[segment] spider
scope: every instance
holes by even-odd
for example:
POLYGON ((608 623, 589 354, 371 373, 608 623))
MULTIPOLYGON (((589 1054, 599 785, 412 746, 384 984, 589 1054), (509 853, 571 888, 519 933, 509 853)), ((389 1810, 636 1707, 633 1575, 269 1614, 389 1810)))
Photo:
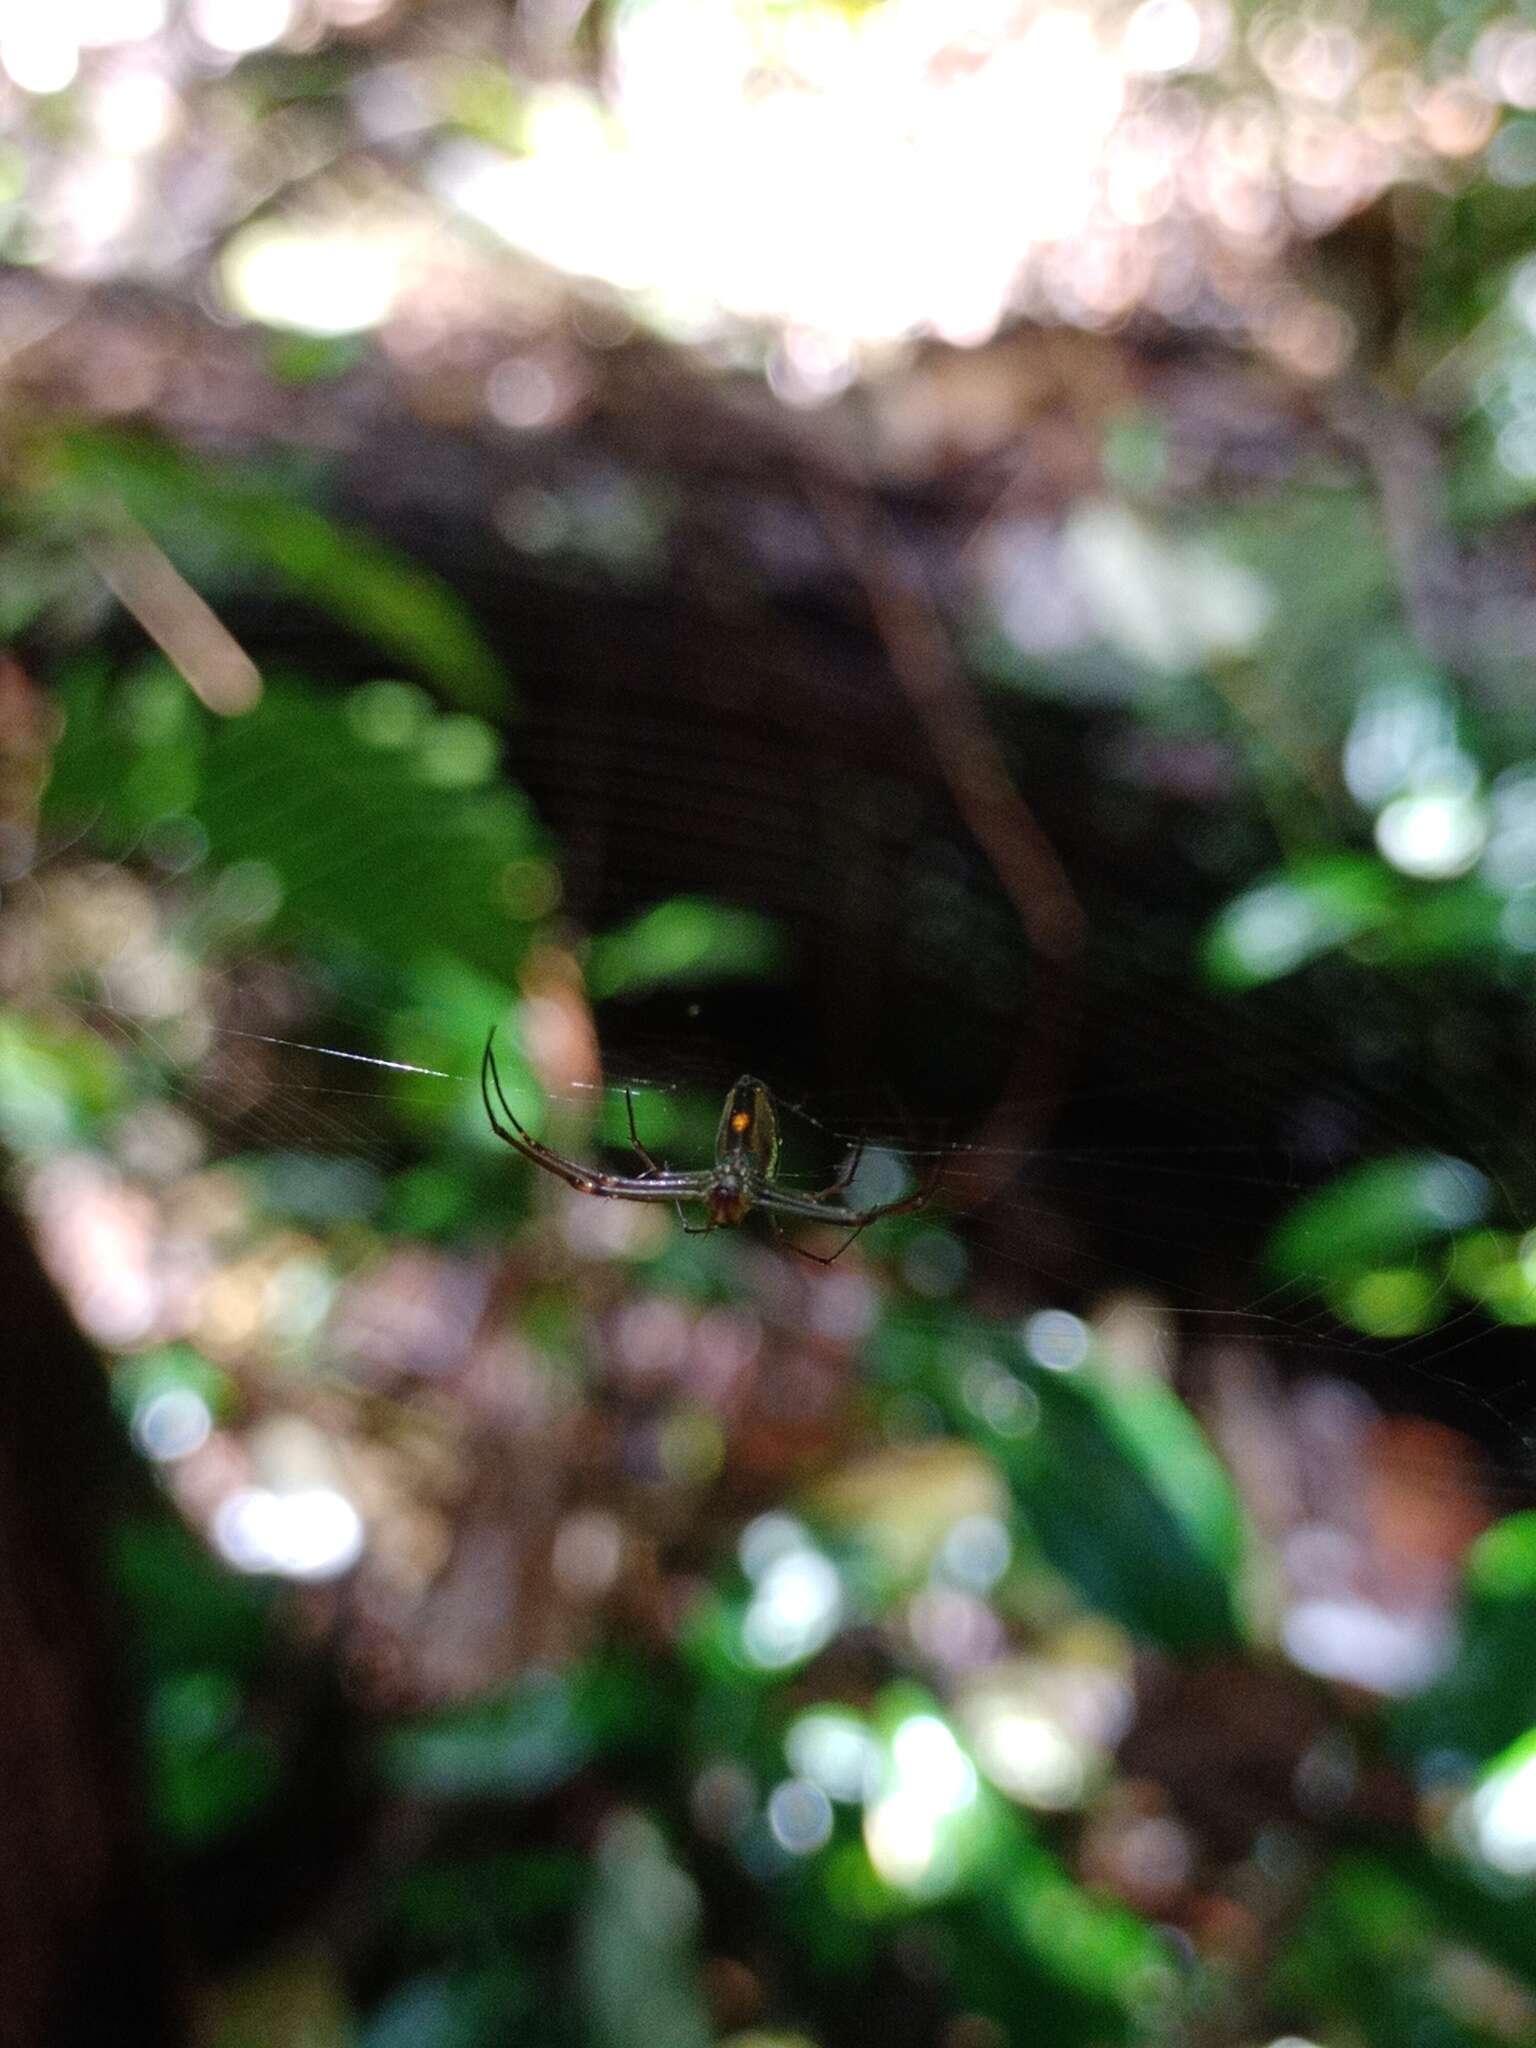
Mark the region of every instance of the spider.
POLYGON ((698 1202, 708 1213, 704 1224, 682 1226, 687 1234, 707 1234, 716 1228, 738 1226, 755 1206, 773 1218, 796 1217, 848 1228, 850 1236, 828 1257, 791 1245, 802 1256, 830 1266, 875 1220, 921 1207, 934 1191, 938 1167, 919 1190, 902 1198, 860 1209, 849 1207, 841 1198, 852 1181, 865 1148, 862 1138, 836 1179, 817 1195, 785 1188, 775 1179, 780 1147, 777 1113, 768 1087, 744 1074, 727 1093, 717 1134, 713 1165, 687 1173, 660 1168, 639 1140, 631 1091, 625 1091, 631 1143, 648 1170, 642 1175, 619 1175, 579 1165, 540 1142, 524 1128, 506 1100, 495 1064, 494 1029, 488 1038, 481 1066, 482 1097, 493 1133, 520 1154, 584 1194, 647 1203, 673 1203, 698 1202))

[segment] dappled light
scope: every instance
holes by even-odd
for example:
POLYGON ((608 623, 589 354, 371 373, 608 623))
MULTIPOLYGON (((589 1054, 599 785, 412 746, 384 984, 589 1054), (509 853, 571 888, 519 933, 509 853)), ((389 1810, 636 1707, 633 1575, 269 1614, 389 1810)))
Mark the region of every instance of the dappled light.
MULTIPOLYGON (((666 335, 764 361, 775 392, 792 407, 824 404, 891 351, 925 335, 972 347, 1020 312, 1101 326, 1143 307, 1166 319, 1247 332, 1291 370, 1324 378, 1346 366, 1359 340, 1354 317, 1275 273, 1289 240, 1325 232, 1404 181, 1446 192, 1477 172, 1514 191, 1532 183, 1533 34, 1518 15, 1468 9, 1421 46, 1408 27, 1349 8, 1235 13, 1225 0, 1093 0, 1018 8, 912 0, 711 6, 679 0, 601 8, 524 8, 484 45, 454 33, 454 8, 383 0, 125 0, 112 4, 9 8, 0 24, 17 188, 14 232, 26 261, 60 277, 157 276, 227 224, 209 286, 240 316, 322 339, 393 327, 404 350, 509 297, 542 324, 556 273, 666 335), (285 89, 309 64, 334 66, 343 88, 327 98, 285 89), (506 245, 510 270, 479 246, 486 230, 506 245), (243 68, 266 64, 254 99, 243 68)), ((491 415, 527 429, 563 418, 577 395, 568 372, 534 354, 502 364, 483 397, 491 415)))

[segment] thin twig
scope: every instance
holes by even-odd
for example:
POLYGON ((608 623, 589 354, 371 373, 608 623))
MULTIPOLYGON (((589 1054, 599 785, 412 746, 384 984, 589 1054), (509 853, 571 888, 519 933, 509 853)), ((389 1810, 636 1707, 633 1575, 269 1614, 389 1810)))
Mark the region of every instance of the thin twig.
POLYGON ((1328 409, 1330 424, 1359 455, 1373 483, 1379 505, 1384 539, 1395 571, 1405 618, 1423 654, 1441 665, 1456 666, 1461 636, 1456 610, 1456 560, 1446 521, 1443 461, 1433 433, 1418 414, 1375 385, 1358 378, 1345 384, 1328 409))
POLYGON ((86 537, 82 547, 98 574, 208 708, 226 717, 249 711, 261 696, 262 680, 255 662, 149 535, 127 512, 119 509, 110 526, 86 537))

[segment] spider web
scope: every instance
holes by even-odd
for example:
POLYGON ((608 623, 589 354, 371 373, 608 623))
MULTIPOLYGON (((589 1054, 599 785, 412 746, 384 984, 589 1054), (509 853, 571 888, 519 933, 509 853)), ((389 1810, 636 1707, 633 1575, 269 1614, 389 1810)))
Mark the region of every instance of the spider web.
MULTIPOLYGON (((787 1184, 822 1187, 853 1144, 867 1147, 854 1198, 879 1201, 936 1160, 943 1166, 932 1222, 908 1256, 920 1287, 952 1286, 1004 1318, 1051 1312, 1088 1317, 1129 1296, 1163 1329, 1183 1383, 1210 1390, 1239 1353, 1278 1409, 1317 1384, 1364 1392, 1385 1411, 1445 1423, 1479 1443, 1495 1493, 1523 1498, 1529 1475, 1531 1385, 1523 1336, 1458 1300, 1422 1334, 1364 1338, 1325 1304, 1318 1274, 1273 1275, 1264 1248, 1290 1207, 1343 1169, 1407 1150, 1461 1161, 1493 1221, 1521 1222, 1536 1162, 1524 1132, 1500 1121, 1521 1042, 1490 1002, 1481 1046, 1439 1049, 1406 999, 1342 964, 1331 1009, 1312 986, 1284 984, 1238 1001, 1203 991, 1191 947, 1232 886, 1175 857, 1143 878, 1103 859, 1086 888, 1091 941, 1073 964, 1041 960, 889 693, 856 676, 834 746, 823 731, 808 762, 809 694, 771 696, 729 683, 688 700, 658 686, 571 692, 532 707, 518 763, 563 855, 571 943, 680 895, 771 917, 788 939, 776 977, 678 971, 621 990, 595 1008, 601 1067, 543 1062, 557 1098, 546 1139, 625 1169, 623 1092, 632 1090, 643 1141, 670 1168, 704 1166, 723 1090, 744 1070, 769 1082, 785 1119, 787 1184), (963 1278, 938 1236, 947 1223, 965 1248, 963 1278)), ((413 1154, 412 1113, 472 1127, 481 1117, 474 1051, 505 1005, 455 988, 455 1030, 441 1029, 429 983, 401 1040, 401 1002, 329 959, 319 919, 307 945, 223 941, 184 1006, 146 1015, 99 987, 72 996, 76 1016, 139 1049, 220 1152, 333 1161, 383 1178, 413 1154)), ((320 901, 342 881, 418 897, 441 851, 387 790, 366 829, 326 829, 292 789, 243 783, 235 793, 256 846, 305 819, 305 882, 320 901)), ((167 884, 184 927, 207 916, 196 870, 167 884)), ((40 886, 82 858, 78 844, 42 866, 40 886)), ((1073 827, 1048 816, 1070 866, 1073 827)), ((505 1185, 529 1169, 504 1160, 505 1185)))

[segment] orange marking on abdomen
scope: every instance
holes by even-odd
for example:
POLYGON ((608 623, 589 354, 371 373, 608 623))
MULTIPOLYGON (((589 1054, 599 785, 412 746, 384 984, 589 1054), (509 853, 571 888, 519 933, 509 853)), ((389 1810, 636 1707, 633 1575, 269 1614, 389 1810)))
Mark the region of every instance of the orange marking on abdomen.
POLYGON ((752 1120, 751 1114, 746 1111, 737 1111, 730 1117, 730 1127, 733 1132, 741 1133, 746 1131, 750 1128, 752 1120))

